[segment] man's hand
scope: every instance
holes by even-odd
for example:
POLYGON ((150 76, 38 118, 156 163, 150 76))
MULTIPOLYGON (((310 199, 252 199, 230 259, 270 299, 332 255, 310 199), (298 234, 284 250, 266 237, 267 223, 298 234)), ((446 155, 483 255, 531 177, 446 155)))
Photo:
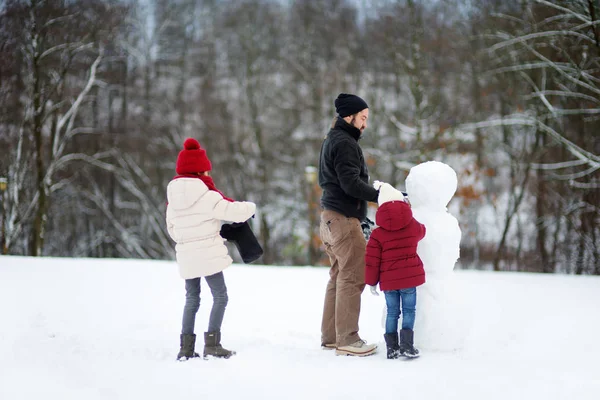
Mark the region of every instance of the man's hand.
POLYGON ((372 295, 377 296, 379 296, 379 292, 377 291, 377 287, 375 286, 370 286, 370 290, 372 295))
POLYGON ((385 188, 385 190, 390 191, 394 191, 396 190, 393 186, 386 182, 379 181, 375 180, 373 184, 373 187, 380 192, 381 192, 382 188, 385 188))

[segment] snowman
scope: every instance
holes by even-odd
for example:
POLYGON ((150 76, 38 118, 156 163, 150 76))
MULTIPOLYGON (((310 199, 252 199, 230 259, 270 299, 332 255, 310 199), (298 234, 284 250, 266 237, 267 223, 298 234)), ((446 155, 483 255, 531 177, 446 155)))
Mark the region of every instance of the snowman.
POLYGON ((423 263, 426 275, 426 283, 418 288, 417 309, 414 332, 418 332, 419 346, 424 349, 449 351, 461 348, 468 328, 465 313, 466 307, 462 300, 454 278, 453 270, 459 255, 461 232, 457 219, 448 212, 447 206, 457 189, 457 175, 451 167, 441 162, 430 161, 412 167, 406 180, 406 187, 414 218, 426 226, 426 236, 418 243, 417 252, 423 263))

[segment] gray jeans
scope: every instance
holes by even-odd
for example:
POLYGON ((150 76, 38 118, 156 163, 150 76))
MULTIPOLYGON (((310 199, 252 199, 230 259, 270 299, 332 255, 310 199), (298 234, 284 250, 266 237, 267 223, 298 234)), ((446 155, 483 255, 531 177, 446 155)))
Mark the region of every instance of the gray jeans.
MULTIPOLYGON (((228 297, 223 272, 204 277, 211 291, 213 298, 213 304, 210 315, 209 321, 208 332, 216 332, 220 331, 226 306, 228 302, 228 297)), ((201 278, 185 279, 186 296, 186 300, 184 308, 182 323, 182 334, 193 334, 194 330, 196 315, 200 305, 201 278)))

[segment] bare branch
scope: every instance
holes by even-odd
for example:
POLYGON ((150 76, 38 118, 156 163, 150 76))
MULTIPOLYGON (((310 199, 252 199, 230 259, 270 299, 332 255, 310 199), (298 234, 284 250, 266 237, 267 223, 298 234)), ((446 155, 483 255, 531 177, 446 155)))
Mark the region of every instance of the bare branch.
POLYGON ((412 136, 414 136, 418 130, 415 128, 406 125, 401 122, 392 114, 386 114, 386 116, 398 130, 402 133, 412 136))
POLYGON ((564 12, 584 22, 589 22, 589 20, 585 17, 583 15, 579 14, 568 8, 560 6, 552 2, 544 0, 535 0, 538 4, 543 4, 550 7, 564 12))
MULTIPOLYGON (((102 59, 104 51, 102 46, 100 46, 99 53, 96 59, 91 65, 88 80, 84 88, 79 94, 73 104, 63 117, 61 117, 56 126, 56 133, 54 142, 52 145, 52 153, 56 156, 60 156, 63 152, 66 145, 65 141, 59 141, 60 133, 67 122, 68 124, 66 130, 67 135, 73 128, 73 125, 79 110, 79 107, 93 86, 96 78, 97 69, 102 59)), ((51 164, 46 175, 46 179, 50 178, 54 172, 51 164)))
POLYGON ((79 11, 71 14, 64 15, 54 18, 50 19, 43 24, 45 25, 42 25, 41 30, 43 30, 55 24, 74 17, 80 15, 79 11))
POLYGON ((596 180, 591 182, 578 182, 573 180, 568 183, 572 187, 583 189, 600 189, 600 181, 596 180))
POLYGON ((500 49, 519 43, 524 43, 532 39, 548 37, 557 36, 574 36, 586 41, 590 42, 591 44, 595 44, 594 40, 587 35, 576 32, 569 30, 563 30, 559 31, 549 31, 539 32, 533 33, 515 38, 499 43, 490 47, 488 51, 492 53, 500 49))
POLYGON ((131 247, 137 255, 146 258, 150 258, 149 254, 143 248, 140 238, 133 235, 121 224, 118 218, 112 214, 108 206, 105 201, 104 197, 98 196, 85 191, 83 195, 95 204, 115 228, 115 231, 119 233, 121 241, 124 243, 126 248, 131 247))
POLYGON ((509 126, 536 126, 554 139, 563 144, 568 151, 575 157, 591 167, 596 168, 600 166, 600 157, 593 154, 581 148, 567 139, 551 128, 537 119, 525 116, 515 116, 507 118, 484 121, 478 123, 464 124, 458 126, 462 129, 473 129, 490 127, 509 126))
POLYGON ((67 164, 74 161, 83 161, 89 164, 110 172, 116 172, 116 167, 112 164, 101 161, 101 159, 114 156, 114 151, 110 150, 105 152, 97 153, 91 156, 86 154, 80 153, 72 153, 62 156, 54 161, 53 166, 54 172, 58 171, 62 168, 67 164))
POLYGON ((544 164, 536 163, 532 163, 532 168, 539 170, 555 170, 559 169, 570 168, 580 166, 585 164, 585 161, 581 160, 576 160, 572 161, 563 162, 555 163, 542 163, 544 164))
MULTIPOLYGON (((501 74, 507 72, 519 72, 529 70, 548 68, 550 65, 546 62, 537 62, 533 63, 528 63, 502 67, 490 70, 485 72, 484 75, 494 75, 501 74)), ((566 71, 572 72, 576 72, 578 71, 569 64, 563 63, 556 63, 556 66, 562 68, 566 71)))
POLYGON ((81 51, 89 49, 93 47, 93 43, 85 43, 81 42, 69 43, 65 43, 57 45, 51 48, 46 50, 40 55, 39 60, 41 60, 46 57, 58 51, 67 49, 72 50, 81 51))
POLYGON ((545 90, 541 90, 531 94, 524 97, 526 99, 538 98, 544 96, 556 96, 574 98, 578 98, 586 100, 592 102, 599 103, 600 105, 600 101, 598 98, 581 93, 569 91, 545 90))
POLYGON ((589 175, 600 169, 600 167, 592 167, 585 170, 567 175, 557 174, 552 174, 552 175, 555 179, 562 180, 568 180, 570 181, 584 177, 589 175))

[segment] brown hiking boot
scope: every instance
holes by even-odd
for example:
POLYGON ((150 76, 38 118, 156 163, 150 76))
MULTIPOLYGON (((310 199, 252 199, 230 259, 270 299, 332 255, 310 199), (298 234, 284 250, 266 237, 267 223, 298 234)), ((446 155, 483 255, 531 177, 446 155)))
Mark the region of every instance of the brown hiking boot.
POLYGON ((373 344, 369 345, 364 340, 360 339, 358 341, 348 345, 344 346, 340 346, 336 348, 336 355, 340 355, 357 356, 361 357, 371 355, 376 353, 377 346, 373 344))
POLYGON ((195 348, 196 334, 180 334, 180 350, 177 356, 177 361, 185 361, 191 358, 199 357, 199 354, 195 352, 195 348))
POLYGON ((204 357, 211 356, 222 358, 229 358, 237 352, 228 350, 222 347, 220 343, 221 339, 221 332, 205 332, 204 335, 205 344, 203 353, 204 357))

